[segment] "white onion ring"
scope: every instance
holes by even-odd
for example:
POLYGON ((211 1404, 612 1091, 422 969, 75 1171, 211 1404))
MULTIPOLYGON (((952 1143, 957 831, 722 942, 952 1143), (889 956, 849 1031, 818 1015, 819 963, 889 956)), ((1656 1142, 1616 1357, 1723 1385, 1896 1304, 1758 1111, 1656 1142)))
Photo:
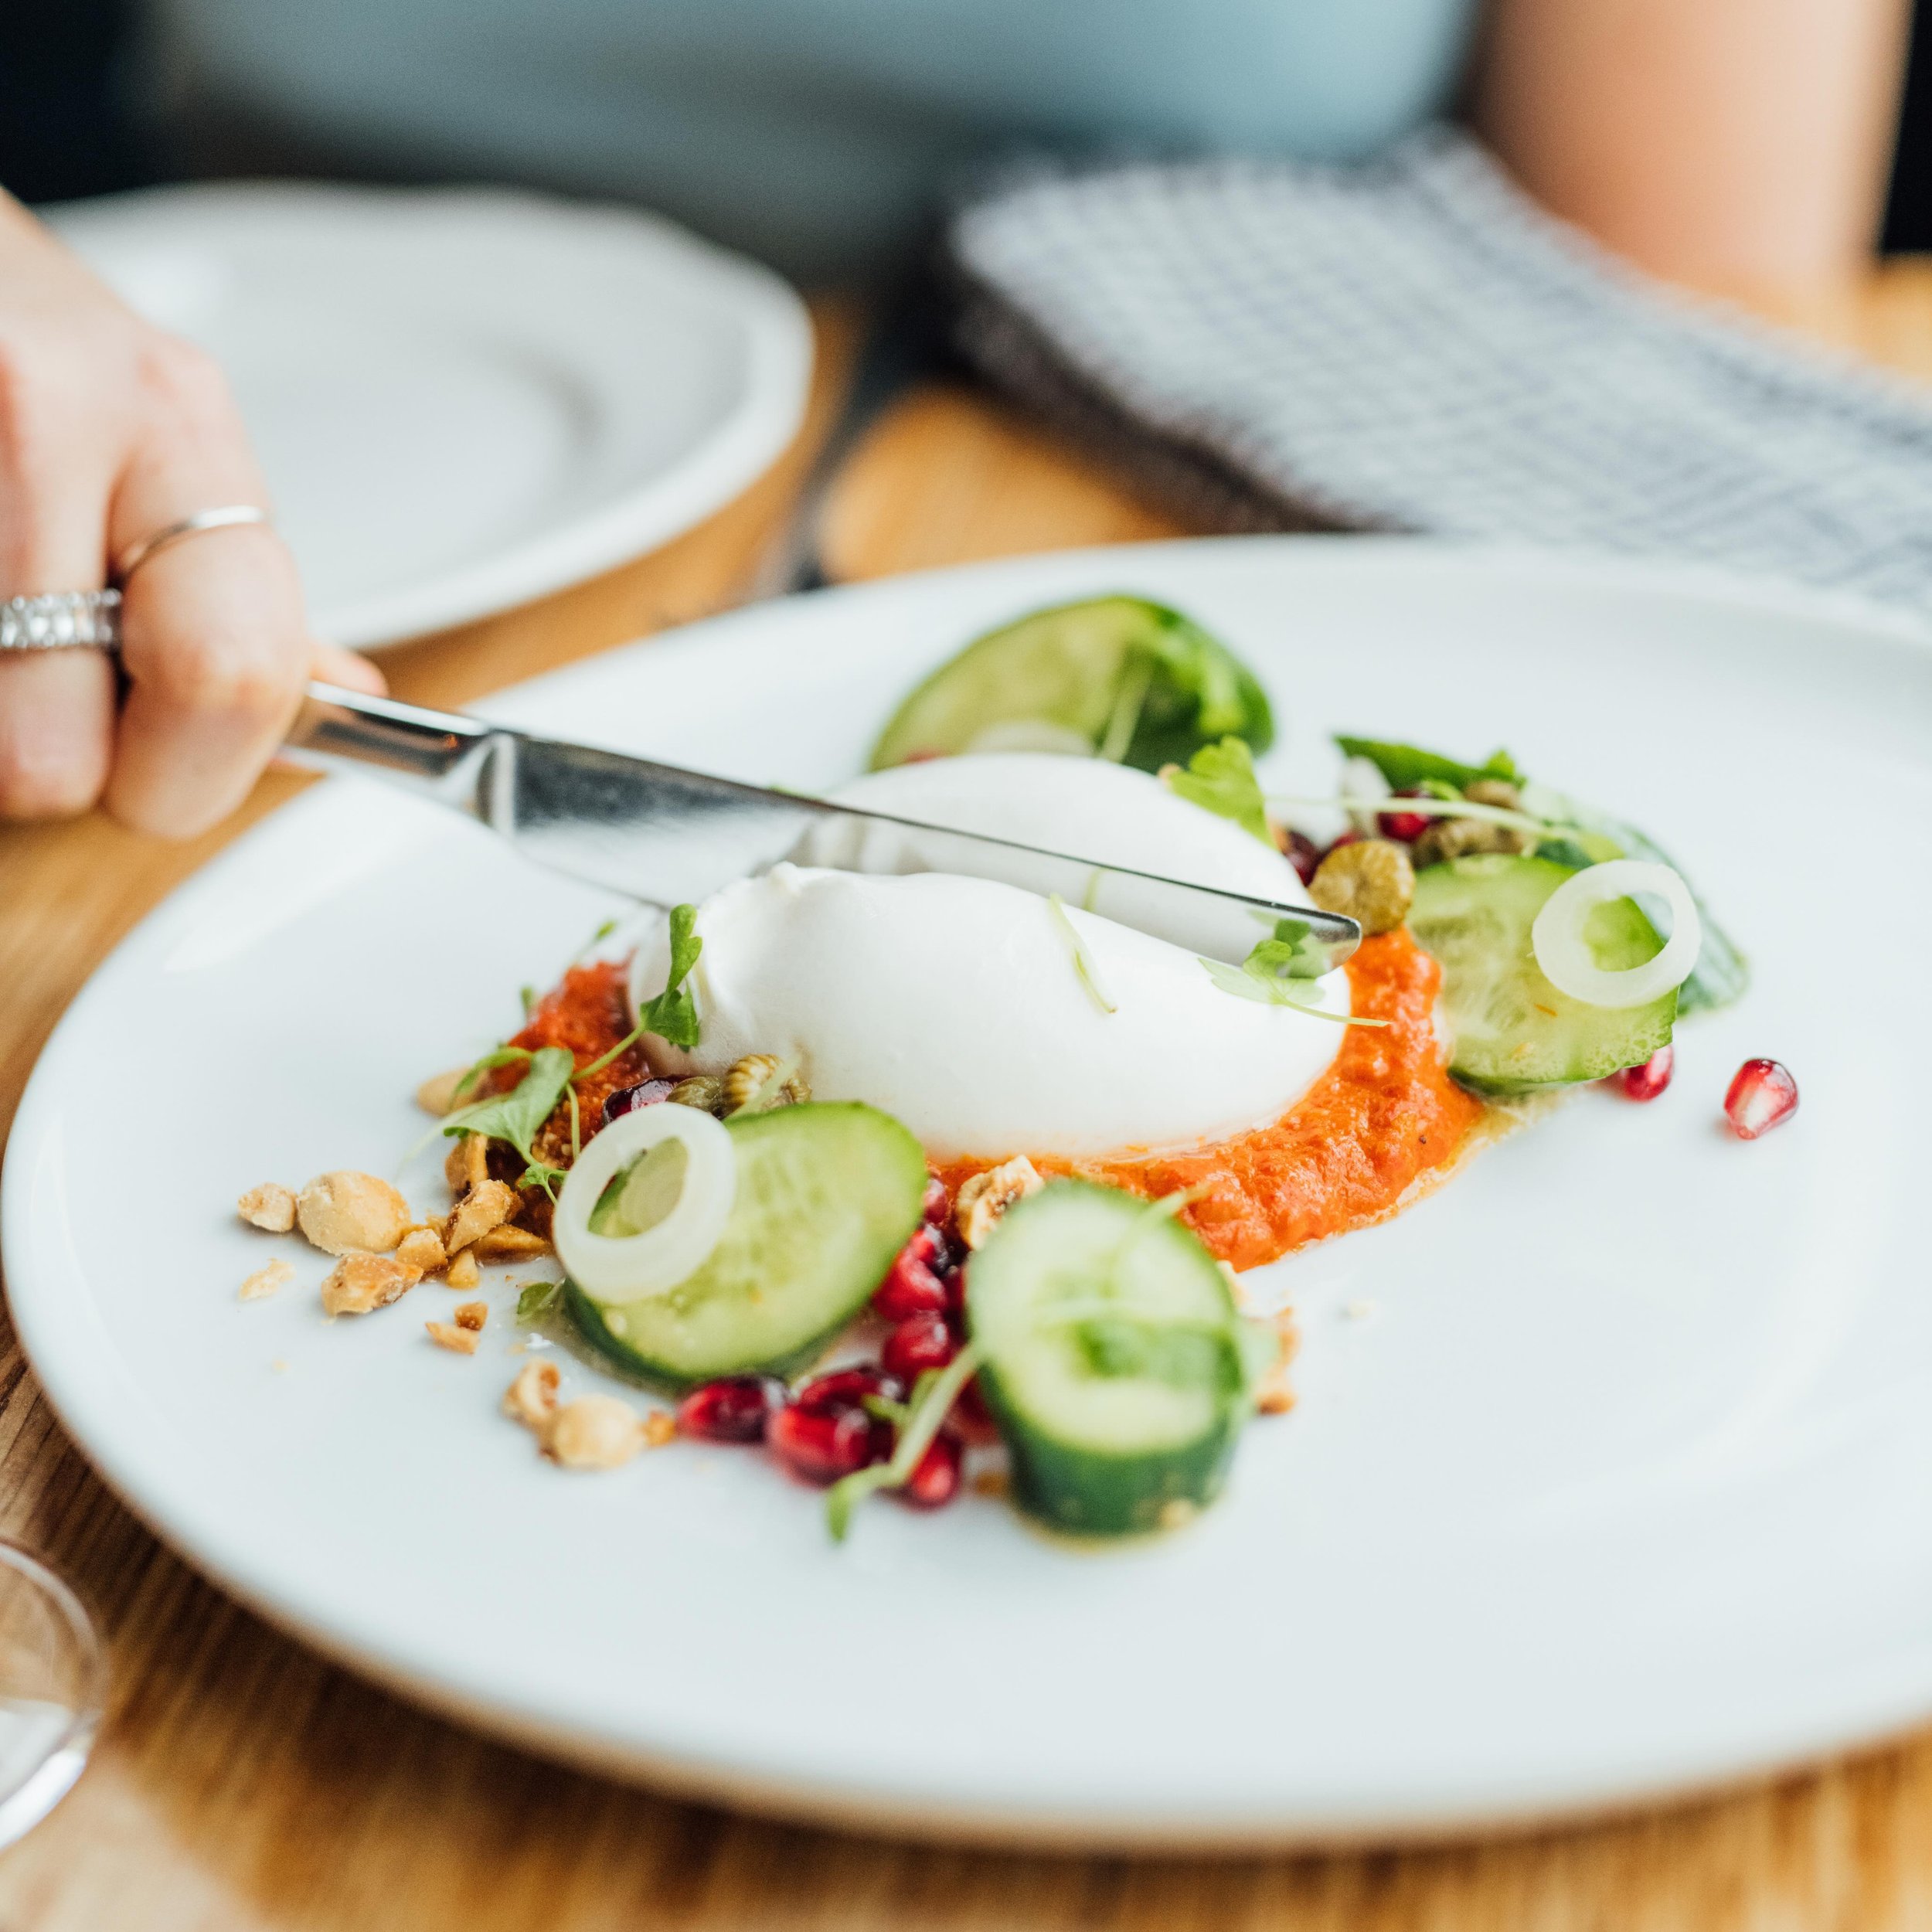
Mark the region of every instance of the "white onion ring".
POLYGON ((620 1117, 591 1140, 567 1173, 553 1216, 553 1242, 570 1277, 585 1293, 599 1302, 625 1302, 669 1290, 691 1277, 713 1252, 727 1223, 736 1193, 736 1151, 727 1130, 707 1112, 663 1100, 620 1117), (612 1178, 650 1148, 673 1138, 683 1141, 688 1160, 682 1191, 669 1213, 655 1227, 629 1237, 605 1236, 590 1231, 589 1218, 612 1178))
POLYGON ((1543 904, 1532 927, 1532 943, 1537 964, 1556 989, 1583 1004, 1621 1010, 1648 1004, 1682 984, 1695 968, 1701 944, 1701 921, 1689 888, 1678 872, 1666 866, 1620 859, 1587 867, 1563 882, 1543 904), (1583 933, 1590 914, 1600 904, 1641 893, 1664 899, 1672 909, 1672 930, 1668 943, 1649 961, 1628 970, 1607 971, 1597 965, 1583 933))

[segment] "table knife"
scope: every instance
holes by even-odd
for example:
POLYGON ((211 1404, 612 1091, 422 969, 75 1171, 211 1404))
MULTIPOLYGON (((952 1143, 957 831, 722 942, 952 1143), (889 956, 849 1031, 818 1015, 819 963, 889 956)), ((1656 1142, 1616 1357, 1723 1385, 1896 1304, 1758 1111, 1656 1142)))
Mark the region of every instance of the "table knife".
POLYGON ((1281 936, 1300 940, 1304 957, 1328 971, 1354 954, 1362 934, 1355 920, 1299 904, 1228 892, 1012 842, 867 811, 798 793, 755 787, 662 763, 539 735, 481 719, 314 683, 287 743, 285 756, 304 767, 367 771, 478 820, 533 862, 660 907, 701 901, 725 885, 784 861, 882 876, 935 871, 1002 882, 1096 913, 1219 961, 1240 965, 1258 940, 1281 936))

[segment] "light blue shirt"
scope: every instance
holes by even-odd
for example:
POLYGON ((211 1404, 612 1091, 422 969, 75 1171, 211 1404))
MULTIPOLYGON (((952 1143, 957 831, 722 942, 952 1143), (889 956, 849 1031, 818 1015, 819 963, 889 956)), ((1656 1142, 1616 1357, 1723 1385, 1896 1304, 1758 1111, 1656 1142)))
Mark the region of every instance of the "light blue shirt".
POLYGON ((1078 153, 1240 151, 1343 160, 1368 155, 1444 107, 1461 74, 1476 0, 160 0, 162 33, 176 65, 210 107, 235 106, 303 137, 412 172, 487 176, 638 200, 812 279, 885 267, 915 247, 951 183, 976 160, 1020 148, 1078 153))

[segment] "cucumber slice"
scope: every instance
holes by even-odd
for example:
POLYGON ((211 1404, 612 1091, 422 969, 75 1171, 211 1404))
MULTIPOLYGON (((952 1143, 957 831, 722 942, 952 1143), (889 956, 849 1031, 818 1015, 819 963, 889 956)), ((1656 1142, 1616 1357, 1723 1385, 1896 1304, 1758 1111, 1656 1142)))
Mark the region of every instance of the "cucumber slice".
POLYGON ((1225 1275, 1192 1233, 1138 1197, 1081 1182, 1056 1182, 1013 1206, 968 1269, 968 1318, 972 1336, 985 1353, 978 1383, 1012 1455, 1013 1496, 1022 1509, 1056 1529, 1088 1536, 1141 1532, 1167 1526, 1177 1507, 1205 1506, 1221 1489, 1240 1427, 1250 1413, 1253 1328, 1237 1316, 1225 1275))
POLYGON ((727 1120, 736 1159, 736 1187, 730 1218, 716 1248, 697 1272, 673 1288, 624 1303, 600 1301, 570 1283, 565 1303, 580 1333, 623 1372, 656 1386, 679 1388, 730 1374, 755 1371, 784 1374, 807 1362, 862 1308, 920 1220, 928 1175, 923 1150, 912 1134, 889 1116, 859 1102, 791 1106, 727 1120))
POLYGON ((1259 754, 1273 741, 1273 726, 1267 699, 1257 680, 1218 641, 1179 613, 1144 599, 1121 594, 1040 611, 980 638, 929 676, 904 701, 874 747, 869 767, 883 770, 917 756, 1037 747, 1095 751, 1150 772, 1170 762, 1184 764, 1201 746, 1234 734, 1259 754))
MULTIPOLYGON (((1507 1094, 1600 1078, 1645 1060, 1671 1039, 1676 1006, 1675 991, 1642 1007, 1614 1010, 1584 1005, 1557 991, 1534 959, 1530 930, 1545 900, 1577 869, 1548 859, 1491 854, 1460 859, 1418 872, 1409 922, 1415 938, 1444 968, 1443 1008, 1452 1041, 1451 1073, 1464 1084, 1486 1094, 1507 1094)), ((1599 964, 1607 970, 1626 970, 1655 956, 1663 943, 1635 903, 1624 898, 1600 906, 1592 917, 1587 935, 1599 964)))

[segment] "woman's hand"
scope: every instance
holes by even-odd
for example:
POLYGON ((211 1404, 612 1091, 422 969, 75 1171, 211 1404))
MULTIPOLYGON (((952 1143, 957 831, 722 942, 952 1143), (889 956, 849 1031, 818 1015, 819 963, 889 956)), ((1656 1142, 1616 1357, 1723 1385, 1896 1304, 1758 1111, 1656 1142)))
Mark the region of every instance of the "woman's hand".
MULTIPOLYGON (((365 660, 316 645, 307 631, 296 572, 285 546, 267 526, 237 526, 171 544, 141 566, 125 587, 121 662, 128 684, 118 710, 113 661, 93 648, 0 653, 0 818, 30 818, 80 813, 98 801, 135 829, 178 838, 203 831, 238 804, 281 741, 308 675, 379 691, 382 680, 365 660)), ((187 515, 219 505, 265 503, 264 484, 220 371, 203 353, 137 318, 19 206, 0 194, 0 597, 100 588, 111 557, 187 515)))

